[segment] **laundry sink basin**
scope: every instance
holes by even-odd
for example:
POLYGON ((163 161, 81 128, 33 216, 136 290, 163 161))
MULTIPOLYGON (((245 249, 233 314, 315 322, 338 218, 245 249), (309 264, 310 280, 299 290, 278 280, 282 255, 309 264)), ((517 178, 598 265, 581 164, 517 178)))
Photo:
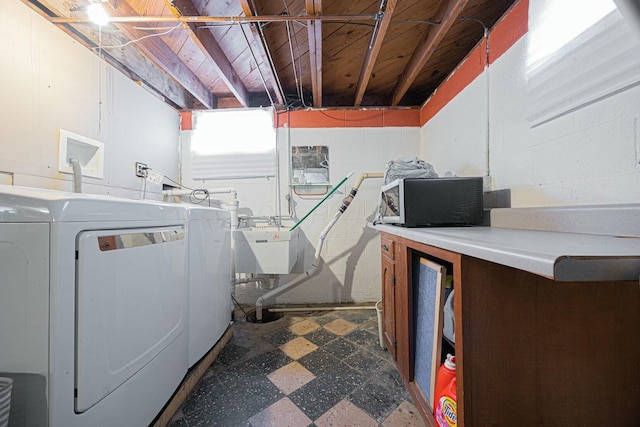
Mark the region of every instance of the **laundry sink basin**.
POLYGON ((233 236, 235 251, 236 273, 289 274, 297 260, 299 252, 299 229, 297 228, 292 231, 281 227, 250 227, 233 230, 233 236))

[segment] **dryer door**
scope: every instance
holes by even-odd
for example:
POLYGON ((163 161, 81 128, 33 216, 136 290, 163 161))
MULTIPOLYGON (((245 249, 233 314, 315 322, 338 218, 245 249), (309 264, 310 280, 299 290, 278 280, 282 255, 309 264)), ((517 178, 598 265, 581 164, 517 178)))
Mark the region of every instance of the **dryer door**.
MULTIPOLYGON (((174 341, 184 331, 186 319, 186 258, 185 231, 183 226, 119 230, 93 230, 80 233, 77 238, 76 313, 76 412, 86 411, 139 371, 174 341)), ((176 369, 183 365, 186 373, 186 348, 183 360, 176 361, 176 369)))

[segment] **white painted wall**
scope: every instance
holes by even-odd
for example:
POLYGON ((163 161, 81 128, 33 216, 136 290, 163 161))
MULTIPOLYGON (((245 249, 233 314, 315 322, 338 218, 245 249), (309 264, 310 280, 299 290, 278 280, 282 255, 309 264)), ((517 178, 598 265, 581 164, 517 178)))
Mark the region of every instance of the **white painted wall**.
MULTIPOLYGON (((17 185, 72 191, 72 176, 58 172, 58 132, 61 128, 105 143, 105 173, 103 179, 83 178, 83 192, 140 198, 144 183, 133 174, 135 161, 141 161, 175 179, 178 175, 179 116, 177 112, 126 77, 34 12, 18 0, 5 0, 3 4, 3 12, 10 17, 0 28, 0 37, 8 42, 0 44, 0 57, 3 65, 0 69, 0 91, 2 98, 0 109, 0 182, 17 185)), ((160 198, 161 186, 147 183, 147 198, 160 198)))
MULTIPOLYGON (((398 157, 418 155, 419 128, 372 128, 278 129, 278 157, 280 162, 282 215, 288 215, 287 194, 291 194, 297 219, 301 218, 314 207, 322 197, 300 196, 293 193, 288 185, 290 145, 325 145, 329 147, 330 181, 336 184, 350 172, 355 172, 344 186, 307 218, 300 226, 306 242, 303 255, 294 268, 294 272, 301 273, 310 268, 319 235, 340 207, 342 200, 352 188, 361 172, 383 172, 387 161, 398 157)), ((333 228, 325 241, 322 254, 324 261, 316 276, 277 298, 274 302, 286 304, 335 303, 352 302, 375 302, 381 297, 380 270, 380 250, 378 233, 365 227, 367 222, 372 220, 377 204, 382 179, 369 179, 364 181, 354 201, 333 228)), ((190 184, 212 188, 230 186, 237 189, 241 213, 263 216, 278 215, 276 179, 252 179, 248 180, 220 181, 190 184)), ((267 292, 253 285, 237 285, 236 297, 241 303, 254 304, 258 297, 267 292)), ((188 132, 183 132, 183 157, 188 157, 188 132)), ((297 275, 287 275, 280 278, 281 285, 293 279, 297 275)), ((188 176, 188 162, 184 162, 185 176, 188 176)))
MULTIPOLYGON (((482 175, 485 169, 485 161, 487 114, 487 83, 489 87, 489 127, 490 171, 494 189, 511 189, 513 207, 626 203, 637 202, 640 191, 640 87, 631 88, 531 129, 526 119, 527 103, 527 86, 526 65, 528 36, 521 39, 480 76, 458 95, 421 129, 420 144, 421 157, 433 164, 438 172, 450 169, 460 175, 482 175)), ((543 13, 539 8, 532 8, 533 13, 543 13)))

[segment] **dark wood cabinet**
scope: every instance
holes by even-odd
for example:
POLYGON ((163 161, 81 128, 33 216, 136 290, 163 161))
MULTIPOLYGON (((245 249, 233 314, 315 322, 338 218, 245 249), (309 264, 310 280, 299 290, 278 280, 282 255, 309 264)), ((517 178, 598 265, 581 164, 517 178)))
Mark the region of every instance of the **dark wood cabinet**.
POLYGON ((557 281, 529 272, 464 255, 386 233, 381 233, 385 339, 391 351, 392 337, 396 342, 394 360, 427 425, 434 425, 431 410, 413 380, 414 354, 412 263, 415 254, 446 265, 454 279, 458 426, 479 426, 537 425, 546 426, 589 425, 640 426, 640 286, 638 281, 603 281, 583 282, 557 281))
POLYGON ((384 237, 381 241, 381 249, 382 255, 381 268, 383 304, 383 335, 386 346, 395 361, 396 359, 396 336, 395 313, 395 286, 396 280, 395 273, 394 248, 394 241, 384 237))
POLYGON ((406 284, 406 247, 399 245, 394 236, 385 234, 381 237, 382 267, 383 321, 383 336, 388 350, 395 361, 404 380, 409 382, 409 352, 408 325, 406 321, 408 307, 407 303, 409 290, 406 284))

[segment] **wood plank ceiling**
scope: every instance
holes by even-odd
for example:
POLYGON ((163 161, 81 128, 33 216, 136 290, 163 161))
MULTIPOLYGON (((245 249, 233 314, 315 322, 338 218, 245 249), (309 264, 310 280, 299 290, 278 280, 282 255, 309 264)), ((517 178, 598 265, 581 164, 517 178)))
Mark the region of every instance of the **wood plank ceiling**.
POLYGON ((141 0, 21 0, 26 4, 139 83, 163 98, 168 103, 179 110, 251 107, 273 105, 280 109, 350 107, 404 107, 421 105, 512 4, 514 0, 141 0), (110 23, 101 27, 88 20, 87 7, 93 3, 100 3, 110 17, 110 23))

